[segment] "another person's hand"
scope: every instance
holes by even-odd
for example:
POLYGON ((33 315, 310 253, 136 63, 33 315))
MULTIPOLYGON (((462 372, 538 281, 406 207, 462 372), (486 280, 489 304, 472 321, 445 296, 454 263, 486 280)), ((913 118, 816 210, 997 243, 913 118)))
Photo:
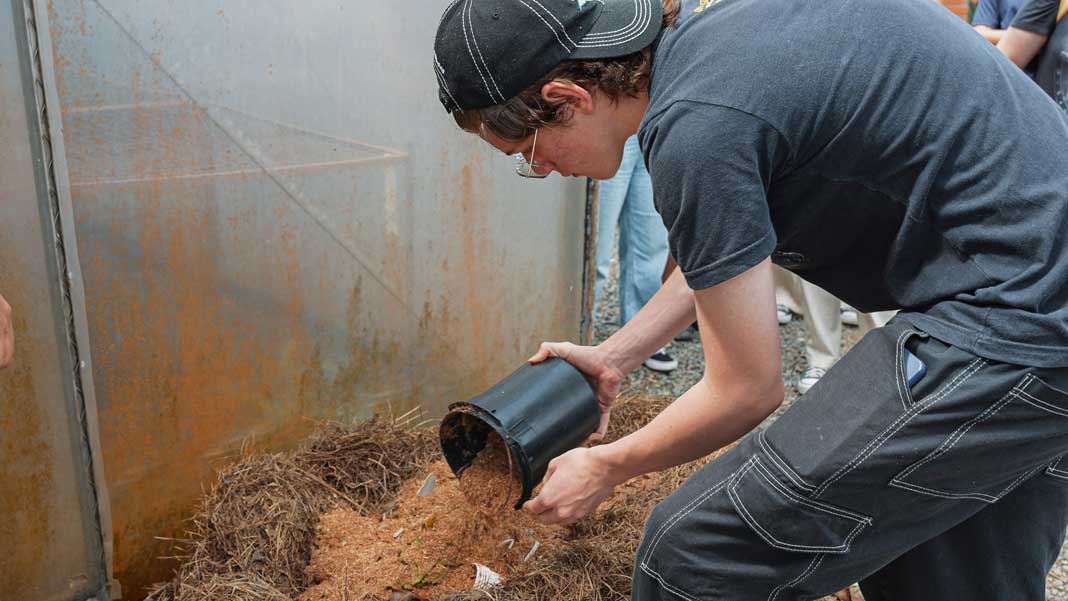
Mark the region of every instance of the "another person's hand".
POLYGON ((583 373, 594 388, 597 396, 601 414, 598 430, 589 437, 588 442, 598 441, 603 438, 609 422, 612 405, 619 390, 624 374, 612 365, 605 353, 599 351, 600 347, 582 346, 567 342, 543 342, 537 353, 527 360, 531 363, 539 363, 550 357, 560 357, 583 373))
POLYGON ((592 513, 612 492, 617 483, 609 466, 599 458, 599 452, 603 447, 573 449, 550 462, 539 495, 523 505, 523 509, 531 513, 540 521, 547 524, 566 524, 574 522, 592 513))
POLYGON ((6 367, 11 363, 14 352, 14 338, 12 318, 12 311, 10 306, 1 294, 0 296, 0 368, 6 367))

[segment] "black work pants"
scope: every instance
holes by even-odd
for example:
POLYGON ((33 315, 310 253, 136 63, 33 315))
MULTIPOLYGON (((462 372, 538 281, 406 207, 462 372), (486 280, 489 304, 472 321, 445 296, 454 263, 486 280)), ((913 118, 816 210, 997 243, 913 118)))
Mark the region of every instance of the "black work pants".
POLYGON ((738 446, 698 472, 651 513, 635 562, 633 598, 639 601, 664 599, 748 601, 814 599, 859 581, 869 601, 914 601, 930 598, 1002 601, 1044 599, 1045 576, 1056 558, 1068 523, 1068 458, 1068 394, 1068 369, 1040 369, 987 361, 934 339, 899 318, 865 336, 823 379, 767 429, 749 434, 738 446), (927 364, 927 374, 912 387, 907 384, 902 356, 906 347, 927 364))

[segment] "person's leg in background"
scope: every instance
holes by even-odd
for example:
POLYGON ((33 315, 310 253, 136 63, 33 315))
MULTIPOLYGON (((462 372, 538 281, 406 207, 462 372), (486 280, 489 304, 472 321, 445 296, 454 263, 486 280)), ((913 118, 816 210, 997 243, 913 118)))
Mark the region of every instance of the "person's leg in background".
MULTIPOLYGON (((633 136, 627 140, 622 161, 630 167, 630 180, 619 221, 620 237, 619 248, 620 326, 626 324, 658 291, 662 283, 662 273, 669 254, 666 228, 654 205, 651 179, 645 167, 637 138, 633 136)), ((666 349, 662 349, 644 362, 647 368, 662 372, 670 372, 678 366, 677 360, 667 354, 666 349)))
POLYGON ((861 336, 872 329, 884 326, 896 315, 897 311, 880 311, 882 312, 864 313, 858 313, 858 326, 861 336))
MULTIPOLYGON (((841 301, 821 288, 798 278, 800 285, 801 306, 800 311, 805 316, 804 323, 807 337, 806 344, 806 355, 808 364, 798 381, 797 388, 799 393, 804 394, 815 384, 838 359, 841 352, 842 336, 841 301)), ((870 313, 858 313, 858 328, 861 336, 875 328, 884 326, 895 315, 896 310, 870 313)))
POLYGON ((626 197, 634 165, 627 162, 625 156, 617 173, 612 179, 599 181, 599 188, 597 212, 596 267, 594 306, 597 307, 601 301, 604 285, 608 277, 615 244, 616 230, 626 197))
POLYGON ((619 245, 620 287, 620 326, 625 325, 660 288, 663 267, 668 256, 667 230, 653 203, 653 190, 650 177, 644 166, 639 146, 635 137, 631 137, 626 143, 624 151, 624 163, 630 165, 630 180, 619 219, 620 237, 619 245))
POLYGON ((806 333, 806 350, 807 366, 797 383, 797 391, 803 395, 816 383, 837 360, 840 354, 842 335, 842 328, 840 316, 841 300, 815 285, 801 279, 800 285, 801 297, 801 312, 804 316, 804 325, 806 333))
POLYGON ((791 322, 795 313, 800 314, 801 310, 800 289, 801 279, 790 271, 777 266, 773 266, 773 274, 776 292, 776 304, 778 323, 784 325, 791 322))

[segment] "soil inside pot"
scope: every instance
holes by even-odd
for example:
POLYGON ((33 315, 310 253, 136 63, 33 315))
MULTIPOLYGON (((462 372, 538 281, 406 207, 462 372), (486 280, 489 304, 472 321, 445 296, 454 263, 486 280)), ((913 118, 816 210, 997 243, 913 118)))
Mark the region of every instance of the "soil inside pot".
POLYGON ((486 445, 476 456, 472 463, 460 472, 459 483, 464 496, 470 504, 484 514, 501 514, 510 510, 518 501, 521 495, 522 487, 517 466, 505 441, 496 432, 491 432, 487 437, 486 445))

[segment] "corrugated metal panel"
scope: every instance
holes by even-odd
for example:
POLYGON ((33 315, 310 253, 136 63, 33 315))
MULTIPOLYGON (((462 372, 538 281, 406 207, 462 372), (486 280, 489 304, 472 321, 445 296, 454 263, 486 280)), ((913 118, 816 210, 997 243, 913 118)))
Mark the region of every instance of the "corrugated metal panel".
POLYGON ((0 559, 0 597, 7 599, 62 600, 106 596, 111 535, 103 536, 108 518, 98 510, 108 499, 93 458, 99 447, 93 429, 96 419, 88 350, 86 322, 72 228, 72 213, 66 193, 63 165, 61 140, 54 145, 48 102, 55 99, 50 73, 42 70, 42 64, 50 63, 50 48, 39 47, 33 3, 0 3, 0 139, 5 141, 0 147, 0 290, 14 307, 17 355, 12 366, 0 372, 0 538, 8 543, 0 559))
POLYGON ((438 415, 448 403, 477 393, 516 367, 544 339, 576 339, 581 333, 586 181, 555 178, 535 183, 515 177, 511 161, 455 127, 439 106, 429 58, 434 27, 446 0, 410 3, 355 3, 245 0, 211 3, 56 0, 50 4, 50 25, 94 354, 100 433, 114 522, 116 574, 128 597, 140 597, 146 584, 169 576, 169 565, 154 559, 168 548, 154 536, 178 535, 213 467, 230 459, 248 436, 264 448, 294 445, 317 419, 366 415, 375 410, 403 411, 419 404, 438 415))

